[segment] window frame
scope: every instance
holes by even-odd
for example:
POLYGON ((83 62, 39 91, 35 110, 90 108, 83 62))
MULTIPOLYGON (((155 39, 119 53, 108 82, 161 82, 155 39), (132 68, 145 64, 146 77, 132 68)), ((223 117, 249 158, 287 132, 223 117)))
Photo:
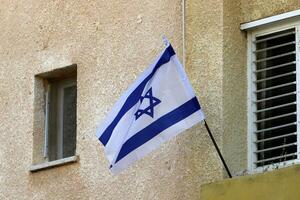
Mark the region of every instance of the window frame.
MULTIPOLYGON (((68 87, 76 86, 76 91, 77 89, 76 79, 74 78, 70 78, 72 79, 66 79, 58 82, 57 85, 58 94, 57 99, 57 122, 57 155, 58 159, 63 159, 63 150, 64 148, 63 143, 64 145, 63 138, 63 128, 64 126, 63 121, 64 111, 63 107, 64 101, 64 89, 68 87)), ((77 155, 76 154, 76 149, 75 152, 73 156, 77 155)), ((77 141, 76 139, 75 144, 77 141)))
MULTIPOLYGON (((76 86, 77 91, 77 82, 76 77, 69 77, 63 79, 53 80, 49 80, 48 83, 46 94, 45 120, 45 133, 44 138, 45 136, 44 149, 44 157, 48 162, 57 160, 64 159, 63 152, 64 147, 63 144, 63 136, 64 138, 63 129, 63 120, 64 112, 63 114, 64 104, 64 89, 69 87, 76 86), (53 139, 50 137, 56 137, 55 145, 56 151, 55 155, 56 159, 50 159, 50 157, 53 157, 52 153, 53 149, 49 150, 51 148, 50 139, 53 143, 53 139), (52 117, 49 116, 52 115, 52 117)), ((74 154, 74 156, 76 155, 76 148, 74 154)), ((73 133, 76 135, 78 133, 73 133)), ((74 142, 77 143, 77 140, 74 142)), ((74 125, 77 126, 77 124, 74 125)))
POLYGON ((300 18, 296 19, 292 19, 262 26, 255 29, 249 30, 247 33, 247 84, 248 88, 247 95, 247 114, 248 122, 247 145, 248 169, 249 173, 257 173, 271 170, 288 166, 295 164, 300 164, 300 100, 300 69, 298 69, 300 66, 300 18), (256 167, 254 163, 256 159, 254 151, 256 150, 256 146, 253 131, 254 133, 254 123, 253 123, 255 119, 254 108, 252 100, 255 99, 254 91, 256 86, 255 85, 253 77, 254 61, 256 59, 253 50, 255 50, 254 42, 255 38, 263 35, 270 34, 284 30, 290 29, 291 28, 295 28, 295 35, 296 64, 296 96, 297 128, 297 159, 282 162, 271 165, 256 167))
MULTIPOLYGON (((48 147, 46 147, 50 145, 48 135, 46 136, 46 132, 51 129, 50 116, 51 107, 50 103, 53 101, 52 96, 50 91, 52 90, 51 85, 55 85, 53 84, 62 81, 62 82, 67 80, 72 79, 76 88, 76 130, 75 135, 76 133, 76 138, 75 144, 77 148, 78 139, 77 141, 77 124, 78 114, 77 116, 78 100, 77 102, 78 97, 77 64, 71 64, 71 65, 60 67, 55 68, 49 71, 43 71, 39 73, 34 75, 34 111, 33 130, 32 139, 33 143, 32 156, 32 161, 30 165, 28 170, 32 173, 68 164, 73 163, 79 162, 79 157, 78 152, 76 148, 73 155, 68 155, 64 158, 58 158, 50 160, 50 153, 48 147), (46 108, 48 109, 46 113, 46 108), (46 156, 47 153, 48 159, 46 156)), ((52 117, 57 115, 56 113, 52 113, 51 116, 52 117)), ((58 139, 53 138, 55 142, 58 139)), ((55 91, 58 88, 54 88, 55 91)), ((55 95, 57 99, 57 95, 55 94, 55 95)))

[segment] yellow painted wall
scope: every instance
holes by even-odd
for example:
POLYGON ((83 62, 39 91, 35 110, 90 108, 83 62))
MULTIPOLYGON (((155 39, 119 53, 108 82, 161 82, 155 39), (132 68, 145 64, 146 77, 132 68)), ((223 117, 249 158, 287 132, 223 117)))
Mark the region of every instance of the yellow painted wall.
POLYGON ((201 200, 267 200, 265 199, 274 200, 298 200, 300 196, 300 192, 299 188, 300 182, 300 165, 296 165, 284 169, 271 171, 266 173, 243 177, 231 179, 226 180, 209 184, 203 185, 201 191, 201 200))

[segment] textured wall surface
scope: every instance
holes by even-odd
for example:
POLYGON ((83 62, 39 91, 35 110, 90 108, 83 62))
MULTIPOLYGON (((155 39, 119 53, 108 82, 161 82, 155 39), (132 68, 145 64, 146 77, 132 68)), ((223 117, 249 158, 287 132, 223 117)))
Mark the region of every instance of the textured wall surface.
MULTIPOLYGON (((164 47, 160 37, 164 34, 168 36, 181 59, 182 57, 182 13, 180 0, 130 0, 106 1, 102 0, 72 1, 63 1, 59 0, 47 1, 38 0, 30 1, 21 0, 17 2, 0 0, 0 152, 0 199, 161 199, 199 199, 201 184, 221 179, 224 175, 220 162, 203 126, 199 124, 166 144, 117 176, 112 176, 108 169, 108 162, 104 156, 103 149, 95 136, 96 125, 103 120, 114 103, 128 86, 146 67, 164 47), (37 127, 33 125, 38 119, 33 116, 37 111, 35 107, 35 88, 40 88, 35 81, 34 75, 77 63, 78 104, 77 109, 77 153, 81 159, 77 163, 33 173, 28 172, 33 160, 33 152, 37 149, 33 141, 35 130, 42 131, 43 127, 37 127)), ((233 171, 243 170, 246 166, 246 70, 246 35, 239 30, 240 23, 283 12, 297 9, 300 5, 298 1, 274 1, 268 0, 258 1, 186 0, 186 69, 204 110, 209 124, 233 171)))
POLYGON ((224 0, 224 13, 223 15, 224 25, 223 29, 224 33, 224 40, 223 57, 224 61, 223 70, 223 115, 224 125, 223 142, 224 156, 227 161, 232 174, 237 174, 247 168, 247 100, 247 74, 246 57, 247 53, 246 44, 247 46, 246 37, 246 33, 240 32, 241 12, 242 6, 240 0, 224 0))
POLYGON ((222 141, 224 152, 224 156, 228 163, 229 167, 234 175, 246 172, 247 168, 247 37, 246 32, 240 31, 240 24, 250 21, 257 20, 262 18, 300 9, 300 1, 292 0, 281 0, 277 1, 267 0, 252 1, 240 0, 223 0, 223 71, 222 75, 223 83, 223 100, 222 104, 223 112, 223 124, 222 141))
MULTIPOLYGON (((165 144, 160 148, 119 175, 113 177, 108 170, 108 162, 104 156, 103 149, 95 136, 96 125, 103 120, 113 104, 127 87, 145 68, 164 47, 161 38, 162 34, 167 34, 178 54, 182 58, 181 0, 146 0, 142 1, 132 0, 105 1, 101 0, 75 1, 43 1, 39 0, 14 2, 2 0, 0 8, 0 145, 0 199, 152 199, 199 199, 200 187, 202 183, 219 179, 221 174, 216 154, 201 124, 165 144), (33 143, 35 102, 34 89, 40 87, 35 85, 34 75, 77 63, 78 90, 77 113, 77 153, 81 159, 77 163, 33 173, 28 172, 33 160, 33 143)), ((190 1, 188 5, 190 11, 195 18, 190 20, 188 26, 200 25, 200 30, 208 35, 204 39, 199 32, 196 40, 201 39, 201 43, 210 48, 210 54, 216 49, 208 44, 215 41, 218 51, 207 60, 210 66, 203 75, 195 54, 195 60, 187 70, 206 110, 208 116, 218 116, 221 108, 220 101, 216 104, 210 103, 220 95, 220 88, 214 87, 212 79, 208 86, 204 84, 205 78, 220 79, 222 50, 220 39, 221 29, 212 36, 208 33, 205 27, 201 27, 202 21, 208 28, 212 22, 217 25, 212 31, 220 28, 222 4, 190 1), (212 17, 211 21, 200 20, 198 11, 203 8, 212 17), (205 89, 209 90, 211 94, 200 92, 205 89), (211 5, 215 8, 209 11, 211 5), (202 77, 200 81, 195 80, 202 77)), ((219 121, 213 121, 212 126, 216 133, 220 133, 219 121)), ((193 46, 192 54, 196 51, 206 52, 205 47, 193 46)), ((192 37, 188 45, 194 46, 192 37)))
POLYGON ((241 22, 247 22, 255 20, 262 18, 271 16, 279 14, 286 12, 295 10, 299 9, 300 5, 300 1, 298 0, 279 0, 273 1, 275 0, 254 0, 248 1, 250 0, 241 0, 242 4, 242 9, 243 21, 241 22))
MULTIPOLYGON (((223 41, 223 34, 222 30, 223 24, 223 4, 221 0, 215 1, 206 1, 192 0, 186 2, 186 70, 195 89, 207 118, 207 121, 218 143, 221 148, 221 135, 223 127, 222 112, 222 71, 223 61, 222 57, 223 41)), ((219 159, 206 130, 203 130, 203 126, 201 126, 203 131, 195 134, 190 134, 190 140, 197 142, 197 145, 201 154, 199 154, 195 164, 196 167, 201 169, 201 174, 208 174, 208 181, 212 181, 217 178, 222 176, 222 169, 219 159)))

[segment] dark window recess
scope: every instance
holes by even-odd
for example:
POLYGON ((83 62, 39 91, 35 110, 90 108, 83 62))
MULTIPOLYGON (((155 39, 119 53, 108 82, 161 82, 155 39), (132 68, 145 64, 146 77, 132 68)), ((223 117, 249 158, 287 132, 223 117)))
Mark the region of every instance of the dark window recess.
POLYGON ((76 106, 77 94, 76 79, 68 79, 53 81, 49 80, 50 86, 49 126, 49 140, 48 145, 49 149, 48 156, 49 161, 60 159, 72 156, 74 156, 76 152, 76 106))
POLYGON ((257 37, 254 43, 256 48, 254 52, 256 59, 253 61, 256 67, 254 72, 255 76, 254 84, 256 86, 254 103, 256 108, 254 112, 255 117, 254 130, 256 149, 254 152, 256 155, 256 160, 254 164, 258 167, 279 163, 297 158, 297 140, 296 89, 296 56, 295 33, 295 28, 257 37))
POLYGON ((64 93, 63 112, 63 157, 69 157, 75 155, 76 145, 76 95, 77 97, 76 90, 76 86, 72 86, 64 89, 64 93))

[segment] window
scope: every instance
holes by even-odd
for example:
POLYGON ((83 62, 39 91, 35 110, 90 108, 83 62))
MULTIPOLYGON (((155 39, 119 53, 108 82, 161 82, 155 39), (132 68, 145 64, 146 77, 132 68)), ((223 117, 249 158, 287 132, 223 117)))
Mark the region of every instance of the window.
POLYGON ((46 168, 50 166, 61 164, 66 160, 69 162, 76 161, 76 109, 77 95, 76 72, 76 65, 71 66, 40 74, 36 76, 35 83, 35 111, 33 147, 33 159, 34 167, 31 167, 31 171, 35 171, 41 168, 46 168), (55 161, 53 165, 49 164, 53 161, 55 161), (41 163, 49 163, 45 165, 41 165, 41 163), (60 162, 56 162, 59 160, 63 160, 60 162), (74 157, 73 160, 69 158, 74 157))
POLYGON ((54 81, 50 80, 47 89, 47 103, 46 112, 48 116, 46 116, 48 124, 45 124, 49 133, 45 132, 46 136, 45 141, 45 157, 50 161, 64 158, 76 155, 75 154, 76 144, 76 83, 76 79, 73 78, 63 79, 64 80, 54 81))
POLYGON ((283 24, 251 31, 249 31, 248 38, 248 111, 248 142, 249 159, 248 163, 250 171, 261 171, 267 169, 277 168, 285 165, 289 165, 296 162, 300 159, 298 124, 299 116, 299 91, 300 87, 299 78, 300 68, 298 60, 299 54, 299 39, 300 23, 296 23, 283 24))

